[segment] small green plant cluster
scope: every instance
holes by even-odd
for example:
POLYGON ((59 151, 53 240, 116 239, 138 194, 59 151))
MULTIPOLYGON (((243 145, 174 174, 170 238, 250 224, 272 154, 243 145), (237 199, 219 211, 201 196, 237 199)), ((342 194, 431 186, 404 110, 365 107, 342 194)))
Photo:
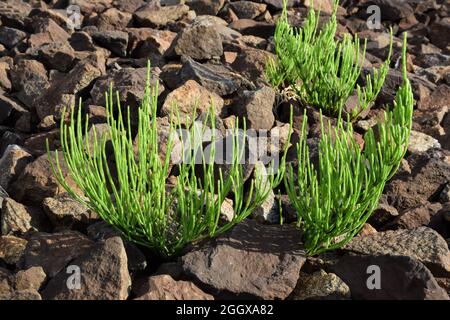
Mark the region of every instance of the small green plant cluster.
POLYGON ((380 69, 374 69, 373 75, 368 74, 365 79, 366 87, 361 87, 357 82, 360 76, 365 55, 367 41, 365 41, 362 52, 359 38, 348 34, 344 35, 342 40, 335 39, 337 24, 336 13, 339 1, 335 1, 334 12, 329 20, 319 32, 319 24, 320 10, 316 12, 311 6, 306 20, 302 28, 294 28, 288 23, 287 1, 285 0, 282 14, 277 23, 274 37, 275 43, 276 59, 270 60, 266 67, 266 77, 273 87, 286 91, 292 91, 303 104, 321 109, 327 115, 337 116, 341 113, 349 97, 354 94, 355 90, 358 98, 358 105, 348 112, 353 120, 374 102, 381 89, 389 69, 392 47, 392 31, 388 59, 381 65, 380 69))
POLYGON ((412 124, 413 96, 406 69, 406 33, 404 39, 402 56, 403 62, 403 82, 396 95, 393 108, 384 112, 384 118, 375 127, 368 130, 364 137, 364 145, 360 146, 355 139, 351 122, 375 100, 381 89, 389 69, 392 46, 392 33, 388 60, 379 69, 366 77, 366 87, 362 88, 356 83, 361 71, 361 63, 365 55, 365 43, 362 56, 360 54, 360 44, 357 37, 353 40, 348 34, 341 40, 335 40, 337 1, 330 21, 319 32, 318 25, 320 12, 310 10, 306 21, 302 29, 294 29, 289 25, 285 0, 283 12, 276 26, 275 41, 277 59, 269 61, 266 70, 267 77, 274 87, 285 91, 290 89, 304 106, 316 107, 320 110, 321 124, 321 135, 318 148, 319 158, 317 166, 312 163, 307 139, 307 123, 306 108, 297 148, 298 166, 296 174, 291 164, 285 176, 285 185, 290 200, 298 214, 298 225, 302 231, 306 250, 309 255, 319 254, 325 251, 342 247, 359 232, 378 204, 386 182, 392 177, 397 170, 406 152, 412 124), (342 110, 349 96, 353 94, 355 87, 360 104, 347 115, 347 123, 343 119, 342 110), (329 122, 324 125, 322 113, 338 117, 334 129, 329 122))
MULTIPOLYGON (((84 122, 81 115, 81 105, 75 118, 76 111, 72 111, 69 126, 61 121, 61 139, 63 156, 71 177, 84 194, 80 195, 71 188, 64 177, 57 153, 55 166, 49 156, 49 160, 59 182, 73 198, 84 204, 99 214, 103 220, 119 229, 129 240, 152 249, 166 257, 177 254, 189 243, 221 234, 248 216, 255 208, 263 203, 272 189, 281 182, 284 174, 282 169, 276 174, 263 178, 260 171, 255 171, 255 176, 251 181, 248 194, 244 192, 244 178, 242 161, 243 149, 239 144, 246 137, 234 132, 233 137, 232 161, 227 170, 226 176, 214 165, 215 151, 215 143, 211 144, 210 154, 202 154, 201 164, 196 163, 198 155, 196 148, 185 148, 183 143, 183 154, 187 160, 177 164, 178 168, 177 182, 175 186, 168 186, 166 181, 170 173, 170 160, 174 144, 175 130, 181 128, 181 124, 173 125, 177 120, 172 116, 165 157, 158 153, 159 135, 156 119, 158 89, 150 87, 148 79, 142 104, 138 112, 138 124, 137 155, 134 147, 130 124, 130 113, 128 109, 127 122, 122 115, 119 95, 115 107, 112 89, 106 96, 108 134, 98 138, 94 128, 93 140, 89 141, 89 118, 84 122), (229 194, 233 194, 234 216, 231 221, 225 222, 220 220, 222 203, 229 194), (108 135, 113 147, 113 159, 108 159, 106 149, 108 135), (110 167, 110 160, 114 161, 117 173, 116 177, 110 167), (113 110, 118 110, 117 120, 113 114, 113 110), (201 175, 197 170, 201 166, 201 175), (219 177, 217 182, 214 177, 219 177)), ((201 140, 206 126, 210 125, 212 142, 216 140, 214 111, 209 111, 201 130, 193 124, 189 130, 191 141, 201 140)), ((234 126, 239 129, 239 122, 234 126)))

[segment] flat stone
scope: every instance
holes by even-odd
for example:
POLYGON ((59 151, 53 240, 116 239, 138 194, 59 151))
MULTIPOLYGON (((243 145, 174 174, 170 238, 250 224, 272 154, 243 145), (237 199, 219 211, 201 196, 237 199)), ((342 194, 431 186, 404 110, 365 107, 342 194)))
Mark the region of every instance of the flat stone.
POLYGON ((427 227, 421 227, 413 230, 404 229, 382 232, 364 237, 355 238, 344 247, 345 250, 361 254, 372 255, 389 255, 394 256, 398 255, 410 257, 419 261, 426 265, 429 270, 436 276, 450 276, 450 252, 446 242, 436 231, 427 227))
POLYGON ((301 236, 297 229, 289 225, 277 226, 270 226, 260 225, 251 220, 244 220, 228 233, 217 238, 211 240, 190 252, 181 258, 184 273, 194 278, 201 283, 213 288, 218 291, 227 291, 239 296, 249 296, 267 299, 284 299, 292 292, 296 285, 301 267, 306 259, 301 243, 301 236))

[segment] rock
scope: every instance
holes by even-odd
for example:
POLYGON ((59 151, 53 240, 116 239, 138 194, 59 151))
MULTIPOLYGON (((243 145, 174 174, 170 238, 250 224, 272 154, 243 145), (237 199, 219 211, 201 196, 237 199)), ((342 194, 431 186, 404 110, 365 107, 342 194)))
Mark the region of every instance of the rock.
POLYGON ((80 289, 74 290, 69 289, 67 285, 68 275, 64 270, 51 279, 41 294, 45 299, 56 300, 125 300, 128 296, 129 291, 131 284, 131 279, 127 267, 127 258, 122 240, 118 237, 113 237, 95 245, 90 251, 72 261, 71 264, 79 267, 82 275, 80 285, 80 289))
POLYGON ((24 169, 32 160, 32 157, 29 153, 19 146, 15 144, 12 144, 8 146, 3 155, 0 159, 0 186, 4 188, 4 189, 8 189, 10 185, 24 169))
POLYGON ((300 279, 294 291, 291 295, 292 300, 337 300, 350 299, 350 289, 338 276, 333 273, 326 273, 323 269, 313 274, 300 273, 300 279))
MULTIPOLYGON (((122 238, 124 244, 127 256, 128 264, 128 269, 131 271, 141 271, 146 269, 147 263, 145 255, 138 249, 136 245, 122 238)), ((116 229, 112 226, 103 221, 100 221, 90 225, 87 229, 88 236, 92 239, 96 241, 103 241, 112 237, 120 236, 122 237, 122 233, 116 229)))
POLYGON ((137 293, 138 297, 137 300, 215 300, 211 295, 205 293, 191 282, 187 281, 176 281, 169 275, 157 275, 147 278, 145 281, 140 287, 137 293))
POLYGON ((271 226, 259 225, 251 220, 244 220, 228 233, 210 241, 202 246, 191 251, 181 258, 184 273, 194 278, 203 284, 220 291, 225 290, 239 296, 251 296, 266 299, 284 299, 291 293, 295 286, 299 277, 299 271, 306 259, 303 252, 299 232, 293 227, 288 225, 278 226, 271 226))
POLYGON ((173 43, 173 48, 169 49, 168 54, 170 57, 173 51, 174 55, 181 56, 187 56, 197 60, 205 60, 222 56, 223 52, 222 40, 214 25, 213 25, 207 21, 202 21, 200 20, 185 28, 179 33, 173 43))
POLYGON ((332 268, 333 272, 337 274, 350 288, 353 299, 374 300, 402 300, 406 299, 411 300, 449 300, 447 293, 438 285, 435 279, 427 267, 413 258, 405 256, 388 255, 368 256, 345 255, 332 268), (377 271, 378 270, 380 278, 380 285, 379 289, 370 289, 368 285, 377 284, 373 279, 377 271), (371 269, 374 265, 376 269, 371 269))
POLYGON ((398 255, 410 257, 419 261, 426 265, 435 276, 448 276, 450 273, 450 252, 446 242, 437 232, 427 227, 421 227, 413 230, 403 229, 399 230, 382 232, 364 237, 355 238, 344 247, 345 250, 361 254, 372 255, 389 255, 393 256, 398 255))
POLYGON ((385 193, 389 204, 395 207, 400 211, 415 207, 420 204, 436 195, 450 180, 450 154, 442 150, 433 149, 427 152, 412 155, 407 158, 411 172, 400 172, 386 185, 384 193, 385 193))
POLYGON ((10 70, 10 66, 8 63, 4 62, 0 62, 0 91, 2 87, 4 89, 7 91, 10 91, 12 87, 12 85, 8 75, 10 70))
POLYGON ((66 42, 61 42, 57 43, 49 43, 43 44, 36 48, 31 51, 30 53, 43 63, 50 69, 54 69, 62 72, 66 72, 70 70, 75 59, 75 52, 71 46, 66 42))
POLYGON ((216 116, 221 114, 224 103, 223 99, 215 93, 209 91, 193 80, 189 80, 177 89, 171 92, 167 97, 161 109, 161 115, 171 117, 175 104, 180 116, 179 121, 183 124, 189 123, 194 115, 194 107, 197 114, 207 113, 213 104, 216 116))
MULTIPOLYGON (((12 186, 16 199, 25 203, 33 203, 40 206, 42 202, 46 197, 52 197, 65 191, 59 184, 54 176, 48 159, 48 155, 44 154, 26 166, 24 170, 20 173, 17 179, 12 186)), ((79 189, 71 177, 70 177, 62 155, 59 153, 59 159, 62 171, 66 180, 70 187, 79 192, 79 189)), ((56 157, 55 153, 51 151, 50 155, 54 165, 56 162, 55 157, 56 157)))
POLYGON ((0 94, 0 123, 11 123, 16 122, 16 127, 21 117, 27 114, 29 115, 29 111, 16 101, 0 94))
POLYGON ((152 2, 140 8, 132 14, 140 27, 163 27, 170 23, 178 20, 184 16, 189 11, 189 7, 183 4, 162 7, 158 5, 156 6, 152 2))
POLYGON ((38 231, 46 229, 47 225, 45 217, 39 209, 31 207, 27 207, 17 202, 10 198, 6 198, 3 202, 1 214, 1 232, 3 235, 16 234, 24 234, 31 230, 34 231, 38 231))
POLYGON ((91 36, 87 33, 83 31, 78 31, 80 32, 74 32, 69 40, 70 41, 70 45, 77 51, 95 51, 96 49, 91 36))
POLYGON ((235 60, 231 65, 232 69, 244 76, 249 80, 254 83, 265 83, 265 66, 269 59, 274 58, 274 55, 264 50, 255 49, 251 48, 247 48, 239 52, 235 60))
POLYGON ((98 215, 82 204, 72 199, 67 192, 53 197, 45 198, 42 205, 44 210, 53 226, 58 227, 79 228, 87 225, 98 219, 98 215))
POLYGON ((443 203, 450 202, 450 184, 447 184, 442 191, 439 196, 439 198, 443 203))
POLYGON ((26 240, 13 236, 0 236, 0 258, 5 262, 10 265, 16 265, 21 258, 24 252, 27 242, 26 240))
POLYGON ((46 143, 49 142, 49 149, 52 151, 56 149, 60 146, 60 129, 54 129, 47 132, 33 134, 26 139, 24 146, 32 155, 37 157, 43 155, 47 154, 47 148, 46 143))
POLYGON ((35 17, 32 25, 34 33, 29 36, 28 43, 30 48, 33 49, 47 43, 62 42, 66 42, 70 38, 69 34, 54 21, 49 18, 45 18, 35 17))
POLYGON ((328 15, 331 15, 333 11, 334 5, 334 1, 332 0, 304 0, 304 4, 308 9, 312 6, 315 10, 319 10, 324 13, 328 15))
POLYGON ((261 192, 262 194, 267 193, 267 197, 263 203, 260 206, 256 207, 252 213, 252 215, 255 219, 261 223, 278 224, 280 223, 280 219, 278 207, 276 202, 275 195, 274 191, 270 187, 270 182, 268 178, 268 174, 267 170, 262 162, 258 161, 255 165, 255 173, 257 169, 260 173, 260 177, 257 182, 262 187, 259 191, 256 184, 255 188, 253 192, 261 192))
POLYGON ((224 5, 225 0, 187 0, 186 3, 189 7, 190 9, 195 11, 197 15, 210 15, 215 16, 220 10, 224 5))
POLYGON ((168 30, 158 30, 150 28, 128 28, 127 31, 129 34, 129 51, 132 56, 138 58, 143 58, 148 57, 149 53, 157 54, 163 56, 170 47, 177 34, 168 30))
POLYGON ((23 257, 23 269, 27 269, 31 267, 42 267, 45 273, 48 277, 52 278, 60 272, 64 273, 66 272, 65 268, 68 263, 91 250, 95 243, 81 233, 74 231, 65 231, 50 234, 46 233, 35 233, 30 239, 25 250, 23 257))
POLYGON ((446 17, 430 25, 428 36, 430 39, 432 44, 433 44, 442 49, 447 49, 447 51, 450 44, 449 38, 445 37, 440 36, 442 35, 449 34, 450 30, 450 17, 446 17))
POLYGON ((36 103, 36 110, 40 120, 42 120, 49 115, 55 115, 60 116, 64 107, 68 109, 72 108, 75 103, 75 96, 81 94, 84 90, 89 88, 94 80, 105 73, 105 60, 102 54, 95 53, 78 62, 69 73, 59 77, 57 81, 53 81, 52 86, 42 94, 36 103))
POLYGON ((6 300, 10 298, 14 291, 14 283, 13 285, 14 280, 13 276, 10 271, 1 267, 0 268, 0 300, 6 300))
POLYGON ((12 132, 8 130, 5 130, 0 140, 0 154, 2 154, 3 155, 9 145, 14 144, 23 145, 23 136, 20 134, 12 132))
POLYGON ((381 16, 382 21, 387 21, 396 22, 401 19, 409 17, 414 15, 414 11, 411 6, 407 3, 401 0, 366 0, 360 2, 359 6, 364 8, 359 12, 363 12, 363 16, 369 15, 369 13, 366 13, 366 8, 371 5, 377 5, 382 13, 382 18, 381 16))
MULTIPOLYGON (((261 2, 268 4, 270 6, 275 9, 280 10, 283 8, 283 0, 262 0, 261 2)), ((302 0, 288 0, 287 3, 287 7, 290 8, 298 6, 301 4, 302 4, 302 0)))
POLYGON ((42 267, 32 267, 26 270, 22 270, 18 271, 15 277, 15 284, 16 290, 30 290, 30 289, 34 290, 39 291, 46 279, 46 275, 42 267))
POLYGON ((190 80, 194 80, 207 89, 212 92, 214 92, 220 96, 230 95, 237 91, 242 85, 247 84, 244 79, 244 78, 222 66, 209 64, 201 64, 187 57, 179 73, 180 78, 184 81, 190 80))
POLYGON ((241 104, 236 107, 236 112, 240 117, 245 117, 247 124, 247 128, 251 128, 257 130, 270 130, 273 126, 275 119, 272 111, 275 101, 275 93, 273 89, 269 87, 263 87, 255 91, 244 91, 241 104))
POLYGON ((275 29, 275 25, 269 23, 256 21, 249 19, 240 19, 230 23, 229 27, 235 30, 244 35, 251 35, 267 39, 273 36, 275 29))
POLYGON ((135 12, 138 9, 147 3, 142 0, 129 0, 125 2, 121 0, 114 0, 113 2, 113 6, 119 10, 124 12, 131 13, 135 12))
POLYGON ((96 25, 99 31, 105 31, 122 30, 132 24, 132 19, 133 17, 131 13, 127 12, 123 12, 115 8, 109 8, 98 16, 98 21, 97 19, 96 25))
POLYGON ((383 201, 380 201, 377 208, 374 211, 371 216, 368 220, 368 222, 376 228, 380 228, 388 223, 393 221, 399 214, 396 208, 392 206, 391 206, 383 201))
POLYGON ((267 7, 267 5, 265 4, 257 3, 249 1, 238 1, 230 3, 231 10, 232 9, 239 19, 253 19, 264 13, 267 7))
POLYGON ((0 2, 0 13, 1 21, 3 25, 10 26, 21 29, 25 28, 25 21, 29 14, 32 9, 31 5, 23 1, 11 0, 8 0, 0 2))
POLYGON ((41 296, 36 290, 32 289, 27 289, 29 290, 18 290, 12 293, 10 297, 7 299, 12 300, 42 300, 41 296))
POLYGON ((35 106, 37 100, 50 85, 48 79, 47 72, 43 64, 35 60, 21 59, 11 68, 10 76, 13 87, 16 91, 19 91, 17 97, 22 103, 31 108, 35 106))
POLYGON ((14 28, 6 27, 0 27, 0 43, 4 45, 7 49, 11 49, 17 45, 20 41, 24 39, 27 35, 26 33, 20 30, 14 28))
POLYGON ((92 36, 93 40, 103 47, 106 48, 118 56, 123 57, 127 56, 128 38, 128 33, 121 31, 114 30, 112 31, 101 31, 93 33, 92 36))
MULTIPOLYGON (((137 120, 137 114, 136 110, 140 105, 144 96, 145 89, 147 78, 147 68, 139 68, 135 69, 131 68, 123 68, 119 70, 111 70, 108 74, 97 79, 90 93, 94 104, 99 105, 105 105, 105 92, 109 91, 111 84, 114 92, 118 92, 121 100, 121 104, 123 107, 130 106, 132 112, 135 111, 137 120)), ((154 87, 158 81, 156 74, 157 70, 153 69, 151 71, 151 77, 150 86, 154 87)), ((164 87, 160 84, 158 87, 158 93, 164 92, 164 87)))
POLYGON ((430 223, 431 219, 438 211, 442 209, 442 205, 439 203, 434 203, 424 202, 423 204, 415 208, 408 210, 400 215, 385 227, 385 229, 412 229, 417 228, 422 226, 426 226, 430 223))
POLYGON ((433 148, 441 148, 441 146, 438 140, 424 133, 413 130, 411 130, 411 134, 409 140, 408 151, 412 153, 416 153, 425 152, 433 148))

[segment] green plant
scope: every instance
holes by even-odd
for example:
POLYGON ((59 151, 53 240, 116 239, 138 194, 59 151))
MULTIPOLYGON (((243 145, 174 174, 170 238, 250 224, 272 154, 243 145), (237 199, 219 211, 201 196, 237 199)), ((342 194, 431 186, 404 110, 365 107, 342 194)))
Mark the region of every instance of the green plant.
POLYGON ((334 129, 329 125, 325 127, 322 121, 321 139, 319 145, 319 159, 317 168, 311 163, 306 130, 307 118, 305 113, 302 127, 300 141, 297 145, 298 167, 296 178, 291 165, 285 177, 285 183, 289 198, 299 215, 298 224, 304 233, 305 248, 310 255, 341 247, 349 241, 358 233, 377 205, 385 184, 396 172, 406 152, 412 124, 413 96, 406 70, 406 33, 403 48, 403 82, 396 95, 393 109, 384 113, 384 119, 376 125, 376 130, 370 129, 365 133, 363 150, 354 139, 351 122, 345 123, 340 116, 334 129))
POLYGON ((337 25, 336 12, 339 1, 335 1, 334 10, 329 21, 318 31, 320 11, 315 12, 312 5, 302 29, 293 28, 288 22, 287 1, 285 0, 282 14, 277 23, 274 37, 276 58, 269 61, 266 67, 266 77, 273 86, 285 92, 292 92, 303 104, 319 108, 326 114, 336 116, 341 113, 349 97, 355 93, 355 87, 358 100, 358 105, 349 112, 351 119, 355 119, 360 113, 368 108, 375 100, 381 89, 389 69, 392 47, 392 30, 389 54, 387 60, 381 65, 380 69, 374 69, 373 75, 367 75, 365 80, 366 86, 362 88, 357 82, 362 69, 362 63, 365 58, 366 40, 361 55, 360 48, 360 42, 357 36, 353 38, 348 34, 344 35, 342 40, 335 40, 337 25))
MULTIPOLYGON (((233 139, 232 161, 228 168, 226 175, 214 165, 215 153, 215 143, 211 144, 210 154, 201 153, 201 164, 194 163, 200 151, 193 148, 183 148, 183 153, 188 160, 178 163, 177 185, 170 187, 165 182, 169 175, 170 159, 174 144, 174 132, 182 126, 171 124, 177 120, 171 116, 170 134, 165 156, 158 153, 158 129, 156 121, 157 101, 158 92, 157 88, 150 89, 148 79, 142 104, 138 112, 138 124, 137 155, 133 148, 133 140, 130 125, 130 112, 128 108, 126 122, 123 118, 118 93, 116 109, 114 107, 112 89, 106 95, 106 103, 108 132, 112 145, 117 176, 114 176, 106 150, 106 137, 98 138, 94 128, 93 140, 89 141, 88 129, 90 120, 82 121, 81 106, 75 116, 76 111, 72 111, 69 126, 61 120, 61 142, 64 159, 71 176, 83 194, 78 194, 69 186, 62 172, 58 154, 54 165, 48 152, 53 171, 59 182, 73 198, 86 205, 101 216, 105 221, 119 229, 125 237, 134 242, 153 249, 164 256, 171 256, 178 253, 189 243, 220 234, 245 218, 266 199, 268 192, 282 181, 284 164, 278 172, 264 180, 260 171, 255 171, 255 176, 251 181, 248 193, 244 193, 244 179, 241 161, 243 149, 239 142, 242 137, 235 132, 233 139), (222 203, 229 194, 234 194, 234 218, 227 223, 220 220, 222 203), (119 110, 116 120, 113 114, 115 109, 119 110), (195 170, 200 166, 201 175, 195 170), (218 176, 218 182, 213 178, 218 176)), ((195 142, 205 130, 207 125, 211 125, 212 141, 216 139, 214 112, 210 110, 200 133, 193 124, 188 131, 195 142)), ((237 122, 235 127, 240 128, 237 122)))

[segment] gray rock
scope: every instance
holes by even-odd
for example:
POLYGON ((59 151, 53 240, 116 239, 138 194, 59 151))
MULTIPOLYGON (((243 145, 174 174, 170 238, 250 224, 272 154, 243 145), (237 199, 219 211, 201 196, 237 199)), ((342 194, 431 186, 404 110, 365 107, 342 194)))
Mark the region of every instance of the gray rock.
MULTIPOLYGON (((222 56, 223 52, 222 40, 214 25, 207 21, 200 20, 195 22, 189 26, 185 28, 178 34, 173 43, 173 54, 180 56, 187 56, 197 60, 204 60, 222 56)), ((167 55, 172 55, 172 50, 169 48, 167 55)))
POLYGON ((300 273, 300 279, 294 291, 290 297, 294 300, 344 300, 350 299, 351 294, 350 289, 345 282, 333 273, 328 273, 321 269, 321 270, 312 274, 300 273))
POLYGON ((411 135, 409 140, 408 151, 412 153, 426 152, 427 151, 433 148, 441 148, 441 146, 438 140, 424 133, 413 130, 411 130, 411 135))
POLYGON ((74 231, 65 231, 51 234, 45 233, 35 233, 30 239, 25 250, 23 257, 23 269, 27 269, 31 267, 38 266, 42 267, 46 275, 52 278, 60 272, 64 273, 66 272, 65 268, 69 262, 77 258, 92 249, 95 243, 81 233, 74 231))
POLYGON ((71 264, 80 267, 81 277, 80 289, 74 290, 69 289, 67 285, 67 280, 70 275, 63 270, 53 278, 49 282, 46 287, 42 292, 42 296, 46 299, 55 300, 125 300, 128 296, 131 284, 131 279, 127 267, 127 258, 122 240, 118 237, 113 237, 95 245, 92 249, 72 261, 71 264))
POLYGON ((248 84, 243 77, 236 73, 231 71, 224 67, 219 65, 205 64, 201 64, 189 58, 186 58, 180 71, 179 75, 182 81, 194 80, 210 91, 216 93, 220 96, 230 95, 237 91, 242 86, 248 84))
POLYGON ((338 275, 350 288, 353 299, 376 300, 449 300, 449 296, 437 283, 431 272, 420 262, 410 257, 390 255, 370 256, 345 255, 332 267, 332 271, 338 275), (368 267, 379 267, 380 285, 379 289, 369 289, 368 283, 372 285, 376 282, 370 278, 377 275, 368 267))
POLYGON ((257 130, 269 130, 273 127, 275 120, 272 110, 275 102, 275 91, 269 87, 263 87, 255 91, 246 91, 243 93, 242 102, 236 108, 236 113, 240 116, 245 118, 247 122, 247 128, 251 128, 257 130))
POLYGON ((359 237, 355 238, 344 247, 345 250, 361 254, 372 255, 378 255, 407 256, 422 262, 436 276, 450 276, 450 252, 446 242, 436 231, 427 227, 421 227, 413 230, 403 229, 392 231, 381 232, 363 237, 359 237))
POLYGON ((227 234, 214 239, 191 251, 181 258, 184 273, 194 278, 201 283, 220 291, 226 290, 236 295, 259 297, 265 299, 285 299, 295 287, 298 279, 300 269, 306 259, 302 248, 300 234, 296 228, 287 225, 281 226, 270 226, 260 225, 251 220, 244 220, 227 234))

